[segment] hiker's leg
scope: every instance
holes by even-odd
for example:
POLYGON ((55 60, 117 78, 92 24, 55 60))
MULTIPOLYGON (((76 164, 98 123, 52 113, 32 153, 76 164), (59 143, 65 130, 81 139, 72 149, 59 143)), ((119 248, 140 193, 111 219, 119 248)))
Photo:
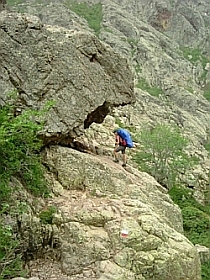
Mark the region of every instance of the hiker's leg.
POLYGON ((116 151, 115 149, 114 152, 114 159, 117 161, 119 161, 117 152, 116 151))
POLYGON ((126 154, 123 154, 123 162, 125 165, 127 161, 127 157, 126 154))
POLYGON ((114 152, 114 156, 115 160, 113 161, 118 162, 119 162, 118 156, 118 152, 121 151, 123 151, 125 147, 121 146, 117 146, 116 148, 115 146, 114 152))
POLYGON ((123 165, 121 166, 126 166, 127 161, 127 157, 125 152, 126 148, 127 147, 123 147, 124 149, 122 151, 123 161, 123 165))
POLYGON ((119 146, 115 147, 115 148, 113 152, 114 156, 114 160, 115 162, 119 162, 118 155, 119 150, 119 146))

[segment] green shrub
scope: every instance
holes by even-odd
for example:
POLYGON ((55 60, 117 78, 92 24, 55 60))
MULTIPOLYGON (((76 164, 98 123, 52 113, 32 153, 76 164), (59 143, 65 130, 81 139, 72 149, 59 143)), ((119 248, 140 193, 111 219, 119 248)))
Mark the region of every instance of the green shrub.
POLYGON ((42 223, 47 224, 52 224, 53 214, 56 213, 56 208, 52 206, 48 207, 45 211, 44 209, 39 215, 39 217, 42 223))
POLYGON ((187 139, 182 136, 180 130, 176 127, 171 127, 162 124, 158 124, 152 129, 143 129, 139 135, 139 142, 141 143, 141 147, 139 151, 135 154, 134 159, 138 164, 141 171, 145 171, 151 175, 160 183, 165 186, 169 189, 177 182, 179 174, 184 172, 194 164, 196 163, 196 159, 190 157, 185 153, 185 149, 188 143, 187 139))
POLYGON ((181 186, 173 186, 169 191, 169 193, 173 201, 182 209, 185 207, 193 207, 198 209, 210 215, 210 209, 208 204, 204 205, 203 205, 196 201, 194 197, 193 196, 193 190, 188 188, 185 188, 181 186))
POLYGON ((209 280, 210 274, 210 260, 206 262, 201 265, 202 271, 202 275, 201 273, 202 277, 202 280, 209 280))
MULTIPOLYGON (((187 206, 182 209, 182 213, 184 221, 183 226, 186 231, 194 231, 198 234, 202 234, 205 231, 209 230, 210 220, 209 216, 204 212, 192 206, 187 206)), ((210 243, 210 240, 209 241, 210 243)))
POLYGON ((115 122, 119 127, 124 128, 125 128, 125 126, 121 121, 119 118, 115 118, 115 122))
POLYGON ((137 74, 142 72, 142 70, 139 64, 138 63, 135 67, 135 71, 137 74))
POLYGON ((204 144, 204 148, 208 151, 209 154, 210 152, 210 141, 208 141, 208 142, 204 144))
POLYGON ((209 61, 209 60, 206 56, 202 54, 201 50, 197 48, 193 48, 183 47, 182 49, 183 55, 186 59, 190 61, 191 63, 196 65, 198 61, 200 61, 203 67, 204 69, 206 65, 209 61))
POLYGON ((193 190, 188 188, 186 188, 179 186, 173 186, 169 191, 169 193, 174 202, 174 203, 178 204, 181 209, 184 207, 191 206, 195 206, 201 205, 194 199, 193 194, 193 190))
POLYGON ((17 116, 14 115, 15 108, 10 105, 6 105, 0 108, 0 202, 4 202, 5 198, 7 201, 8 193, 12 190, 9 186, 9 182, 12 176, 19 178, 24 186, 36 196, 46 196, 49 192, 44 177, 44 173, 39 153, 42 143, 37 136, 38 131, 42 129, 43 125, 34 121, 35 118, 41 114, 35 111, 28 110, 17 116))
POLYGON ((14 179, 12 184, 12 178, 17 178, 27 190, 29 190, 34 196, 46 196, 49 192, 44 177, 44 172, 42 168, 41 158, 39 154, 42 143, 37 136, 38 133, 42 128, 44 124, 35 122, 35 119, 39 118, 50 108, 52 104, 48 105, 40 112, 28 110, 17 116, 15 114, 15 107, 11 105, 7 105, 0 107, 0 280, 18 276, 24 276, 25 272, 22 268, 23 263, 21 258, 20 249, 20 243, 17 234, 14 233, 14 229, 6 225, 3 218, 5 214, 14 215, 18 215, 24 211, 25 205, 24 203, 19 203, 14 212, 12 197, 12 191, 18 189, 14 184, 14 179))
POLYGON ((127 42, 133 47, 133 46, 137 46, 138 44, 138 40, 133 38, 127 38, 127 42))
MULTIPOLYGON (((181 187, 174 186, 169 192, 172 199, 176 204, 178 204, 182 211, 183 219, 183 224, 185 236, 194 244, 199 244, 205 246, 210 247, 210 210, 209 201, 207 205, 202 205, 195 200, 193 196, 193 190, 181 187)), ((209 280, 210 266, 210 260, 202 265, 202 280, 209 280)))
POLYGON ((84 17, 87 21, 89 25, 90 28, 94 30, 96 35, 98 36, 100 32, 102 19, 103 19, 102 8, 102 4, 100 3, 89 5, 86 3, 80 3, 74 2, 70 3, 70 1, 66 1, 65 3, 69 9, 76 13, 78 15, 84 17))

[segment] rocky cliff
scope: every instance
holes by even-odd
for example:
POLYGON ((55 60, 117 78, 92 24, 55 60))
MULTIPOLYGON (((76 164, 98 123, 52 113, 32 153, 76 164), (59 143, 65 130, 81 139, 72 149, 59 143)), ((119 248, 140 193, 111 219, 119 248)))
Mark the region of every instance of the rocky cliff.
MULTIPOLYGON (((203 146, 209 141, 210 103, 202 96, 208 91, 210 78, 209 44, 209 8, 208 1, 176 1, 172 3, 166 0, 152 1, 111 1, 85 0, 79 2, 91 5, 101 5, 102 18, 97 18, 100 24, 100 29, 98 37, 128 59, 133 70, 137 103, 133 106, 123 107, 122 110, 117 110, 115 116, 126 126, 132 126, 139 130, 145 126, 153 126, 157 121, 167 123, 174 123, 180 127, 191 142, 191 154, 200 157, 201 166, 192 171, 192 181, 185 180, 185 184, 193 186, 195 190, 195 195, 200 202, 204 199, 203 193, 208 188, 209 182, 208 176, 209 170, 209 162, 208 153, 203 146)), ((73 7, 74 1, 62 1, 58 5, 57 1, 47 1, 43 3, 38 3, 34 0, 29 4, 25 1, 15 8, 39 16, 43 23, 62 26, 69 29, 91 31, 91 26, 87 18, 78 15, 73 7)))
POLYGON ((145 125, 152 126, 158 121, 176 123, 191 140, 191 151, 202 159, 201 165, 192 171, 193 179, 190 183, 197 191, 197 197, 202 200, 204 191, 208 184, 208 154, 203 145, 208 139, 210 116, 210 104, 203 96, 203 88, 208 78, 208 64, 192 63, 191 57, 185 58, 181 46, 203 47, 204 53, 208 48, 208 30, 203 28, 208 22, 208 18, 202 18, 203 12, 208 12, 207 1, 195 6, 193 1, 178 2, 171 4, 167 1, 105 1, 80 1, 94 4, 102 2, 103 17, 98 38, 94 35, 86 19, 80 17, 65 5, 52 1, 42 3, 22 1, 21 5, 12 8, 28 14, 4 11, 0 15, 0 103, 4 104, 10 91, 17 89, 17 112, 30 108, 42 108, 46 101, 53 100, 54 104, 46 117, 46 125, 41 135, 47 147, 42 150, 44 163, 47 170, 46 174, 53 196, 47 200, 34 201, 28 193, 23 194, 22 199, 30 202, 31 211, 21 217, 20 226, 27 263, 32 275, 42 279, 71 279, 130 280, 134 279, 151 280, 197 280, 201 279, 200 262, 196 248, 183 235, 182 217, 180 210, 171 200, 163 187, 147 174, 138 171, 131 166, 125 170, 113 164, 109 156, 113 145, 111 132, 118 118, 124 125, 133 126, 138 130, 145 125), (42 224, 39 214, 52 206, 57 207, 50 224, 42 224), (84 138, 92 147, 83 145, 79 150, 86 148, 89 153, 82 153, 69 147, 78 148, 75 143, 84 134, 84 138), (142 86, 142 82, 148 84, 147 88, 161 90, 161 95, 153 96, 142 86), (126 238, 121 235, 123 230, 129 234, 126 238), (177 23, 184 27, 177 30, 177 23))

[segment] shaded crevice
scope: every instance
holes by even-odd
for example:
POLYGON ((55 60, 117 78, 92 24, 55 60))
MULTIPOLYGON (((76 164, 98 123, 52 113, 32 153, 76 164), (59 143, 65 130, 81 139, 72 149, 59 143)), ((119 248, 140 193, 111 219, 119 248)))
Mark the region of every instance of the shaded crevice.
POLYGON ((43 142, 43 146, 41 150, 42 152, 47 148, 51 146, 54 146, 58 145, 60 146, 74 149, 78 151, 86 153, 90 151, 90 147, 88 144, 78 140, 76 140, 68 135, 62 136, 61 134, 57 134, 49 137, 45 137, 45 135, 39 135, 39 137, 43 142))
POLYGON ((95 110, 88 114, 86 120, 84 122, 84 129, 90 128, 89 127, 93 122, 98 123, 102 123, 104 119, 110 111, 110 105, 109 103, 105 101, 102 105, 96 108, 95 110))
POLYGON ((93 54, 91 58, 90 57, 90 62, 97 62, 96 54, 93 54))
POLYGON ((46 136, 45 133, 41 133, 37 136, 42 140, 43 144, 43 147, 47 147, 51 145, 60 145, 68 147, 71 147, 71 143, 72 143, 74 138, 70 137, 68 134, 64 135, 63 135, 60 133, 53 133, 49 136, 46 136))

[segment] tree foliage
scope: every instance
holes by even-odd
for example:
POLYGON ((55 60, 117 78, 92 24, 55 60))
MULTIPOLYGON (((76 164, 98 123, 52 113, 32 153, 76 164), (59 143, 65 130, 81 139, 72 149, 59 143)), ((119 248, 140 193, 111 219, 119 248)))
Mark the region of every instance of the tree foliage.
POLYGON ((148 173, 154 177, 158 182, 170 189, 175 183, 180 173, 183 173, 191 166, 196 163, 196 159, 189 156, 188 155, 185 150, 188 144, 187 139, 182 136, 180 130, 176 127, 170 127, 166 125, 162 124, 158 124, 152 129, 143 129, 138 136, 141 147, 134 156, 134 160, 138 163, 140 170, 148 173))
POLYGON ((35 118, 39 113, 35 111, 26 111, 18 116, 14 116, 14 107, 10 105, 6 105, 0 109, 0 202, 4 202, 5 198, 7 200, 8 195, 12 189, 9 186, 9 182, 12 176, 20 178, 23 185, 35 195, 46 195, 48 192, 44 179, 43 170, 39 153, 42 143, 37 136, 38 131, 42 129, 42 124, 34 121, 35 118))
MULTIPOLYGON (((210 248, 210 205, 208 200, 205 205, 198 203, 193 196, 193 190, 179 186, 175 186, 170 189, 169 193, 173 201, 178 204, 181 209, 183 218, 183 225, 185 236, 194 244, 199 244, 210 248)), ((210 264, 210 260, 202 264, 202 280, 209 280, 210 264)))

